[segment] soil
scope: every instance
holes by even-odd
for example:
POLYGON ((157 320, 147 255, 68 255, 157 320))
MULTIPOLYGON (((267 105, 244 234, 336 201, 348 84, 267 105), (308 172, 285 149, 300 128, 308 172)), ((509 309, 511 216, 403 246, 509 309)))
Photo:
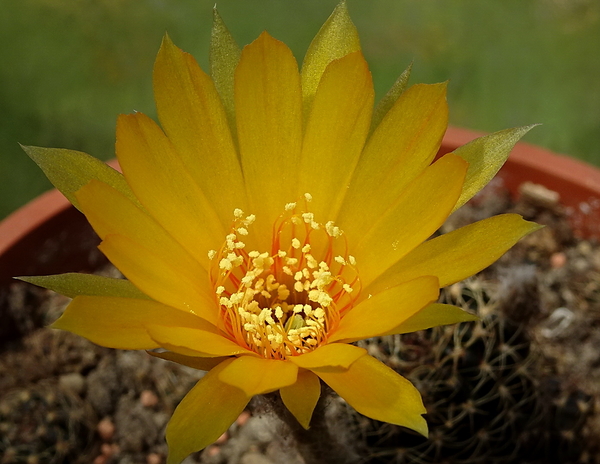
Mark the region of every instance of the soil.
MULTIPOLYGON (((398 427, 378 423, 357 414, 335 395, 329 398, 327 417, 337 440, 356 450, 357 462, 371 463, 436 462, 459 463, 600 462, 597 446, 600 430, 600 245, 574 237, 557 196, 536 186, 524 185, 520 201, 512 202, 497 180, 445 223, 442 232, 503 212, 516 212, 547 227, 523 239, 494 265, 474 277, 445 289, 441 299, 480 314, 479 322, 360 342, 374 355, 413 381, 424 395, 431 432, 429 440, 419 438, 398 427)), ((103 348, 70 333, 46 328, 63 310, 69 299, 17 281, 0 296, 0 320, 20 337, 3 336, 0 346, 0 464, 27 463, 161 464, 166 460, 165 426, 177 404, 203 373, 135 351, 120 351, 103 348)), ((250 464, 305 463, 283 423, 264 410, 258 398, 217 443, 187 458, 184 464, 250 464)), ((117 276, 115 269, 103 268, 98 273, 117 276)))

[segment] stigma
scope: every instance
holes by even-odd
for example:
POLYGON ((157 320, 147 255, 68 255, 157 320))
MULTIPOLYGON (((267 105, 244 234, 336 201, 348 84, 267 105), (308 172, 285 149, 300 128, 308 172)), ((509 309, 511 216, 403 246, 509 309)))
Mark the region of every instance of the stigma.
POLYGON ((327 342, 328 333, 334 331, 343 315, 352 308, 360 293, 360 282, 355 259, 349 252, 345 234, 333 221, 318 223, 309 207, 312 196, 305 193, 302 209, 295 202, 283 205, 282 213, 273 225, 270 250, 248 250, 247 244, 253 232, 254 215, 245 215, 241 209, 234 209, 231 229, 220 249, 207 252, 211 262, 210 280, 219 310, 219 328, 238 344, 268 359, 284 359, 309 352, 327 342))

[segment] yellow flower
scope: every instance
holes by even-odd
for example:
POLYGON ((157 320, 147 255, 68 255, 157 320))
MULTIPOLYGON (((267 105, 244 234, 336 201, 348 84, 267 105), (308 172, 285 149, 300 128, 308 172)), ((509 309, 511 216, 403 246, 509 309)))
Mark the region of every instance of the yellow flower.
POLYGON ((374 419, 408 427, 426 435, 425 410, 418 392, 409 382, 351 342, 374 336, 403 333, 475 318, 456 307, 435 303, 440 288, 465 278, 489 265, 536 225, 510 214, 490 218, 427 241, 451 213, 467 201, 497 172, 514 144, 530 127, 507 130, 479 139, 433 162, 447 125, 446 84, 415 85, 405 90, 407 71, 373 111, 373 85, 354 27, 342 1, 312 42, 300 71, 288 47, 265 33, 240 51, 216 13, 211 48, 211 77, 204 73, 194 60, 165 37, 155 64, 153 84, 161 127, 140 112, 118 118, 116 151, 123 175, 88 155, 71 150, 25 148, 62 192, 84 213, 102 240, 100 249, 128 280, 73 274, 24 279, 74 298, 54 327, 77 333, 103 346, 124 349, 164 350, 153 355, 208 371, 177 408, 167 429, 171 464, 217 440, 255 395, 277 391, 292 414, 307 429, 324 381, 359 412, 374 419))

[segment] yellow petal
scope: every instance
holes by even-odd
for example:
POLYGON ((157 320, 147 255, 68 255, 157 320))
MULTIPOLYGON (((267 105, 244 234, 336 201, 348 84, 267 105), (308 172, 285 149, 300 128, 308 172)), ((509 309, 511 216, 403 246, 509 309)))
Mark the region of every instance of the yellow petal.
POLYGON ((85 296, 78 296, 69 304, 61 317, 50 326, 54 328, 70 331, 86 338, 93 342, 106 347, 122 349, 156 349, 159 345, 148 336, 146 329, 146 324, 151 323, 156 325, 194 327, 198 329, 211 330, 212 326, 200 318, 190 314, 154 301, 128 298, 85 296))
MULTIPOLYGON (((302 139, 302 126, 300 81, 296 62, 289 48, 284 44, 274 39, 265 32, 252 43, 244 48, 235 75, 235 98, 238 138, 243 169, 251 210, 257 217, 256 227, 270 231, 273 222, 281 214, 284 203, 296 201, 298 162, 302 139)), ((261 247, 266 248, 271 244, 264 236, 261 247)))
POLYGON ((227 360, 208 372, 184 398, 175 411, 166 429, 166 438, 169 448, 167 464, 179 464, 191 453, 201 450, 215 441, 226 431, 244 409, 250 398, 239 389, 223 383, 218 379, 220 371, 226 367, 231 361, 227 360))
POLYGON ((241 168, 234 146, 228 121, 218 93, 210 77, 202 71, 193 57, 176 47, 167 35, 165 36, 154 65, 154 92, 158 114, 162 127, 176 149, 191 177, 201 188, 204 194, 221 219, 223 226, 229 228, 234 208, 245 208, 245 197, 241 168))
POLYGON ((462 193, 454 208, 454 211, 463 205, 485 186, 495 176, 507 159, 512 149, 521 137, 538 124, 526 126, 504 130, 478 138, 460 147, 453 152, 456 155, 460 156, 467 161, 469 165, 462 193))
POLYGON ((230 356, 242 354, 255 354, 226 338, 213 330, 197 329, 187 327, 183 327, 159 325, 153 325, 152 321, 148 321, 147 328, 149 336, 165 349, 187 356, 206 357, 211 357, 230 356))
POLYGON ((91 296, 110 296, 128 298, 147 299, 147 296, 128 281, 123 279, 111 278, 91 274, 71 273, 66 274, 43 276, 37 276, 17 277, 17 279, 51 290, 71 298, 82 295, 91 296))
POLYGON ((359 51, 361 48, 358 33, 348 13, 346 1, 342 0, 321 28, 309 46, 302 65, 302 92, 305 114, 308 114, 313 99, 322 76, 327 66, 333 61, 353 52, 359 51))
POLYGON ((214 297, 210 295, 208 281, 197 281, 194 275, 188 275, 178 267, 179 261, 168 261, 156 255, 149 249, 126 237, 117 235, 108 235, 98 247, 116 267, 138 288, 153 299, 187 312, 191 312, 214 324, 217 322, 217 307, 214 297))
POLYGON ((437 299, 439 294, 439 286, 437 277, 425 276, 396 286, 385 290, 363 301, 349 311, 342 319, 337 329, 329 338, 330 342, 342 340, 347 343, 384 334, 401 324, 427 305, 437 299))
POLYGON ((319 378, 314 374, 307 370, 299 369, 296 383, 280 389, 280 395, 284 403, 287 408, 304 428, 308 430, 313 412, 321 393, 321 387, 319 378))
POLYGON ((384 274, 365 289, 364 294, 376 293, 395 283, 410 280, 422 275, 433 275, 439 277, 441 288, 464 279, 487 267, 501 256, 519 240, 526 235, 540 228, 538 224, 526 221, 516 214, 502 214, 466 226, 423 243, 395 264, 384 274))
POLYGON ((383 215, 386 209, 397 200, 407 186, 428 167, 436 154, 447 126, 448 111, 446 99, 446 83, 432 85, 420 84, 412 86, 401 95, 371 136, 365 148, 355 172, 338 221, 340 227, 349 234, 360 236, 379 218, 383 215))
POLYGON ((373 117, 371 127, 371 132, 378 126, 384 117, 394 105, 400 96, 404 91, 407 85, 412 69, 412 62, 408 67, 398 78, 390 89, 377 105, 373 113, 373 117))
POLYGON ((359 358, 346 372, 330 372, 314 371, 318 376, 360 413, 373 419, 410 428, 427 437, 427 424, 422 416, 426 411, 419 393, 413 385, 390 368, 369 355, 359 358))
POLYGON ((43 170, 45 174, 55 187, 64 194, 67 199, 79 210, 79 203, 74 193, 91 180, 95 179, 112 186, 134 202, 138 202, 121 174, 101 161, 85 153, 72 150, 22 146, 27 155, 43 170))
POLYGON ((148 351, 148 355, 170 361, 196 369, 208 371, 212 369, 229 358, 227 357, 213 357, 209 358, 205 357, 187 356, 181 354, 168 351, 164 352, 158 352, 148 351))
POLYGON ((363 229, 363 236, 354 253, 361 272, 361 281, 366 286, 401 258, 435 232, 446 219, 459 196, 467 167, 467 163, 460 157, 448 154, 429 167, 407 187, 400 198, 368 229, 363 229))
POLYGON ((393 329, 383 334, 384 335, 400 334, 413 332, 439 326, 479 320, 477 316, 469 313, 459 307, 451 305, 434 303, 425 307, 393 329))
POLYGON ((317 370, 328 370, 342 371, 346 370, 359 358, 367 354, 366 350, 357 346, 339 343, 331 343, 319 347, 313 351, 297 356, 290 357, 289 361, 304 369, 317 370))
POLYGON ((108 234, 116 234, 125 236, 139 245, 150 250, 166 262, 173 263, 182 274, 194 277, 196 281, 203 281, 208 282, 208 275, 205 269, 161 226, 145 212, 124 196, 106 184, 93 180, 76 193, 82 209, 88 220, 101 239, 105 239, 108 234))
POLYGON ((346 190, 343 186, 348 184, 363 147, 370 125, 374 94, 371 76, 366 62, 360 52, 354 52, 330 63, 324 73, 315 95, 305 132, 300 163, 300 181, 298 194, 310 193, 313 198, 310 209, 318 218, 329 219, 335 218, 346 190))
POLYGON ((222 370, 219 376, 219 380, 224 383, 241 389, 249 396, 271 392, 290 385, 296 382, 298 370, 297 366, 287 361, 274 360, 253 356, 241 356, 222 370))
POLYGON ((231 35, 218 13, 215 5, 213 12, 213 25, 211 35, 209 58, 211 77, 220 96, 224 106, 231 129, 233 135, 235 139, 237 135, 235 129, 234 81, 234 74, 241 55, 241 50, 231 35))
POLYGON ((116 147, 117 155, 127 181, 138 198, 150 215, 178 241, 192 256, 206 267, 208 266, 207 251, 221 246, 224 235, 224 230, 216 213, 192 178, 170 142, 159 127, 149 118, 141 113, 136 113, 131 115, 120 115, 117 124, 117 140, 116 147))

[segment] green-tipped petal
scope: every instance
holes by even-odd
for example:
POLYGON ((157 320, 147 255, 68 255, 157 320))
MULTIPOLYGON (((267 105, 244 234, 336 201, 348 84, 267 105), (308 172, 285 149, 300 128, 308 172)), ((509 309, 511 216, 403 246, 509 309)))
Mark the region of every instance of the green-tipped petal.
POLYGON ((206 374, 183 399, 175 411, 166 429, 166 438, 169 449, 167 464, 179 464, 191 453, 201 450, 215 441, 226 431, 244 409, 250 399, 242 390, 219 381, 219 373, 232 361, 227 360, 219 365, 206 374))
POLYGON ((57 275, 17 277, 17 279, 51 290, 71 298, 83 295, 92 296, 110 296, 126 298, 148 299, 149 297, 139 290, 128 280, 112 278, 89 274, 73 273, 68 273, 57 275))
POLYGON ((456 306, 444 304, 435 303, 425 307, 398 326, 382 335, 387 335, 409 333, 434 327, 459 323, 479 320, 478 316, 467 312, 461 308, 456 306))
POLYGON ((405 89, 408 83, 412 68, 412 62, 403 73, 398 78, 390 89, 386 94, 379 102, 375 108, 373 115, 370 133, 374 130, 393 106, 405 89))
POLYGON ((103 162, 85 153, 72 150, 26 146, 21 146, 27 155, 37 164, 52 183, 76 208, 80 210, 78 201, 74 193, 94 178, 111 186, 139 205, 138 201, 127 184, 122 174, 112 168, 103 162))
POLYGON ((462 206, 485 186, 490 182, 506 161, 514 145, 530 130, 538 124, 526 126, 499 131, 476 139, 464 145, 453 151, 453 153, 465 159, 469 164, 463 188, 461 195, 454 208, 455 211, 462 206))
POLYGON ((360 413, 373 419, 410 428, 427 437, 427 423, 422 416, 426 411, 419 392, 410 382, 376 359, 368 355, 360 358, 350 366, 349 370, 342 372, 328 371, 314 371, 319 377, 360 413))
POLYGON ((286 387, 295 383, 297 378, 298 368, 295 364, 285 361, 264 358, 253 356, 241 356, 232 363, 227 366, 219 375, 219 380, 229 385, 234 386, 242 390, 249 396, 267 393, 286 387))
POLYGON ((230 127, 234 138, 236 138, 235 123, 234 84, 234 74, 241 55, 241 50, 222 20, 215 7, 213 11, 213 22, 210 45, 209 57, 210 71, 212 79, 224 105, 230 127))
POLYGON ((284 403, 287 408, 304 428, 308 430, 313 412, 321 393, 321 387, 319 378, 313 373, 309 371, 300 369, 298 373, 297 382, 291 385, 280 389, 280 395, 284 403))
POLYGON ((68 331, 82 336, 95 343, 105 347, 121 349, 153 349, 159 346, 147 333, 146 324, 150 323, 160 326, 176 326, 180 328, 190 328, 215 331, 215 327, 195 315, 149 300, 141 300, 129 298, 89 296, 78 296, 69 304, 61 317, 51 325, 51 327, 68 331))
POLYGON ((307 115, 321 78, 328 64, 334 60, 361 49, 358 33, 348 13, 346 1, 342 0, 321 28, 309 46, 302 65, 301 79, 304 108, 304 114, 307 115))

